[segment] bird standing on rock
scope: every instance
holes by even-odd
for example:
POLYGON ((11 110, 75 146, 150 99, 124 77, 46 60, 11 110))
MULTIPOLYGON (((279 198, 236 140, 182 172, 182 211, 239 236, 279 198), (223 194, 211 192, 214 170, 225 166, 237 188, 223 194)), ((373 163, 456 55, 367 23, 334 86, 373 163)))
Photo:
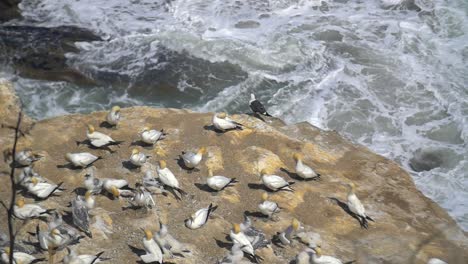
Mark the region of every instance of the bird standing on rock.
POLYGON ((144 230, 145 236, 143 239, 143 243, 146 253, 145 255, 141 255, 140 257, 144 263, 163 263, 163 254, 161 249, 154 239, 153 240, 153 235, 152 231, 148 230, 144 230))
POLYGON ((65 159, 69 162, 73 164, 73 166, 81 168, 86 168, 90 166, 95 162, 100 159, 102 159, 103 158, 99 156, 99 157, 87 152, 82 152, 84 153, 66 153, 65 155, 65 159))
POLYGON ((251 97, 251 98, 249 102, 249 105, 254 114, 260 114, 265 116, 272 117, 266 110, 264 106, 261 102, 257 100, 254 94, 252 92, 251 97))
POLYGON ((121 108, 118 106, 113 106, 111 110, 112 111, 109 111, 106 117, 106 122, 110 125, 116 127, 117 127, 119 120, 120 122, 121 115, 120 117, 120 112, 121 108))
POLYGON ((135 166, 139 167, 143 166, 146 163, 147 159, 151 157, 141 152, 136 148, 132 150, 132 153, 130 157, 130 162, 135 166))
MULTIPOLYGON (((177 191, 181 194, 187 194, 179 187, 179 183, 177 179, 173 173, 167 167, 167 163, 163 160, 159 160, 159 165, 156 169, 158 173, 159 179, 164 186, 168 187, 177 191)), ((176 196, 177 199, 180 199, 180 197, 176 196)))
POLYGON ((218 176, 220 175, 213 176, 213 173, 211 169, 208 169, 208 173, 207 184, 212 190, 216 191, 220 191, 229 186, 232 184, 236 183, 238 181, 234 178, 230 178, 223 176, 218 176))
POLYGON ((158 141, 164 139, 164 137, 167 135, 162 128, 160 131, 153 129, 147 128, 149 127, 144 127, 140 132, 139 134, 142 141, 147 144, 153 145, 158 141))
POLYGON ((196 229, 200 228, 207 223, 208 220, 210 216, 217 208, 217 206, 213 206, 213 204, 211 204, 206 208, 204 208, 200 209, 193 214, 189 218, 185 220, 185 226, 190 229, 196 229))
POLYGON ((272 191, 278 191, 282 190, 289 191, 293 192, 294 191, 290 186, 295 183, 293 182, 288 182, 281 177, 276 175, 270 175, 266 169, 262 169, 260 175, 262 181, 265 187, 272 191))
POLYGON ((272 201, 269 201, 268 198, 269 197, 268 193, 264 192, 262 195, 262 204, 261 202, 258 206, 259 210, 263 215, 268 216, 268 218, 272 218, 273 214, 274 214, 280 211, 280 209, 277 203, 272 201))
POLYGON ((347 197, 347 204, 350 211, 358 217, 361 227, 368 229, 368 221, 366 220, 375 221, 367 215, 364 207, 359 199, 356 195, 355 192, 355 188, 356 188, 354 183, 349 183, 348 185, 349 191, 347 197))
MULTIPOLYGON (((91 145, 97 148, 105 148, 114 145, 119 145, 124 142, 122 141, 117 141, 115 140, 111 137, 103 133, 94 130, 96 129, 90 124, 88 124, 86 135, 88 140, 91 145)), ((76 141, 77 145, 83 144, 83 142, 77 142, 76 141)))
POLYGON ((43 156, 38 153, 35 152, 30 149, 24 149, 24 150, 17 152, 14 158, 16 164, 22 166, 29 166, 33 163, 41 159, 43 156))
POLYGON ((185 166, 189 169, 193 169, 200 164, 201 160, 202 160, 203 156, 206 152, 206 148, 204 147, 200 147, 196 153, 192 152, 182 152, 182 153, 181 157, 183 161, 185 166))
POLYGON ((294 160, 296 161, 296 165, 295 170, 297 175, 302 178, 302 179, 307 180, 315 179, 320 177, 320 174, 316 173, 312 168, 308 166, 303 163, 303 155, 299 153, 295 153, 293 156, 294 160))
POLYGON ((216 114, 216 112, 213 117, 212 121, 214 128, 220 131, 227 131, 236 129, 237 130, 243 130, 243 125, 230 119, 227 115, 226 113, 220 113, 216 114))
POLYGON ((291 244, 293 236, 300 228, 300 222, 296 219, 294 218, 291 223, 283 232, 277 233, 275 237, 274 238, 275 240, 279 240, 280 243, 284 245, 288 245, 291 244))

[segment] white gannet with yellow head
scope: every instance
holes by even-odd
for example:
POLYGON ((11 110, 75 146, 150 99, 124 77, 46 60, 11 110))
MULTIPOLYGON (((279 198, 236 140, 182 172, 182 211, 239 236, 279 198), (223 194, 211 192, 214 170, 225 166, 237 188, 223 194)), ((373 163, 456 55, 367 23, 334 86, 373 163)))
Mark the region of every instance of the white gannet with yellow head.
POLYGON ((149 157, 152 157, 140 152, 140 150, 136 148, 134 148, 130 157, 130 162, 134 165, 138 167, 140 167, 144 165, 149 157))
POLYGON ((344 263, 340 260, 334 257, 330 256, 322 255, 322 252, 321 247, 315 247, 312 253, 312 262, 310 263, 319 264, 342 264, 344 263))
POLYGON ((356 195, 355 192, 356 187, 354 183, 350 183, 348 184, 347 184, 349 191, 348 190, 347 200, 347 204, 350 211, 358 217, 361 227, 368 229, 368 221, 366 220, 375 221, 367 215, 364 206, 356 195))
POLYGON ((78 255, 75 250, 71 249, 67 246, 68 255, 66 255, 63 259, 63 263, 66 264, 90 264, 99 263, 108 259, 101 258, 101 256, 104 252, 105 251, 100 252, 95 255, 78 255))
POLYGON ((82 152, 84 153, 66 153, 65 155, 65 159, 69 162, 73 164, 73 166, 81 168, 86 168, 92 165, 92 164, 103 157, 99 156, 96 156, 92 154, 87 152, 82 152))
POLYGON ((92 191, 89 190, 85 192, 84 198, 85 206, 86 206, 88 210, 92 210, 94 208, 95 204, 95 199, 92 191))
MULTIPOLYGON (((27 264, 44 260, 45 259, 37 259, 33 256, 29 254, 22 252, 15 251, 13 254, 13 259, 15 264, 27 264)), ((1 252, 1 257, 2 263, 6 263, 7 264, 9 263, 9 256, 11 252, 11 251, 10 247, 4 247, 2 254, 1 252)))
POLYGON ((23 199, 22 197, 18 199, 13 207, 13 210, 14 216, 20 219, 24 220, 32 218, 42 217, 46 217, 49 216, 50 212, 54 211, 54 209, 45 209, 39 205, 37 204, 26 204, 24 198, 23 199))
POLYGON ((258 205, 259 210, 262 214, 268 216, 270 219, 273 215, 273 214, 277 213, 281 210, 276 202, 270 201, 268 200, 269 196, 268 193, 264 192, 261 197, 262 198, 262 202, 258 205))
POLYGON ((217 208, 217 206, 213 206, 213 204, 211 204, 206 208, 204 208, 200 209, 193 214, 189 218, 185 220, 185 226, 190 229, 196 229, 200 228, 207 223, 208 220, 210 216, 217 208))
POLYGON ((208 171, 207 185, 213 190, 216 191, 220 191, 229 186, 237 182, 236 178, 230 178, 223 176, 218 176, 220 175, 213 176, 213 173, 211 168, 209 168, 208 171))
POLYGON ((182 152, 182 153, 181 157, 183 161, 185 166, 190 169, 192 169, 199 165, 202 159, 204 154, 206 153, 206 148, 204 147, 200 147, 196 153, 192 152, 182 152))
POLYGON ((212 122, 215 129, 222 131, 235 130, 233 129, 242 130, 244 126, 241 124, 232 120, 228 117, 226 113, 220 113, 216 114, 216 112, 213 116, 212 122))
MULTIPOLYGON (((156 169, 157 173, 158 173, 159 179, 164 186, 168 187, 177 191, 181 194, 186 194, 180 187, 177 179, 170 169, 168 168, 166 162, 163 160, 159 160, 159 165, 156 169)), ((180 199, 180 197, 176 196, 177 199, 180 199)))
POLYGON ((267 188, 272 191, 278 191, 282 190, 291 191, 295 191, 289 186, 295 183, 293 182, 288 182, 281 177, 276 175, 273 175, 269 174, 267 169, 262 169, 260 174, 262 182, 265 186, 267 188))
POLYGON ((145 236, 143 239, 143 243, 146 253, 145 255, 141 255, 140 257, 144 263, 163 263, 163 255, 162 251, 160 247, 153 238, 153 234, 151 230, 144 230, 145 236))
POLYGON ((36 177, 32 177, 29 181, 26 186, 28 192, 41 199, 46 199, 50 196, 56 192, 62 192, 59 189, 63 183, 63 182, 59 183, 58 185, 54 184, 52 184, 36 177))
POLYGON ((39 160, 43 157, 42 155, 38 153, 33 151, 34 150, 27 148, 29 149, 25 149, 16 153, 14 158, 16 166, 17 165, 24 166, 28 166, 39 160))
POLYGON ((102 179, 103 184, 103 188, 109 193, 111 194, 116 198, 120 197, 121 193, 121 191, 120 189, 126 186, 128 186, 128 181, 127 181, 123 179, 118 179, 104 178, 106 179, 102 179))
POLYGON ((296 233, 301 227, 300 222, 295 218, 294 218, 291 223, 283 232, 279 233, 276 234, 275 239, 279 240, 283 245, 287 245, 291 244, 292 240, 293 237, 296 233))
POLYGON ((139 133, 141 139, 144 143, 152 145, 156 144, 157 141, 164 139, 164 138, 167 134, 165 133, 163 129, 162 129, 159 131, 155 129, 151 129, 148 127, 144 127, 139 133))
POLYGON ((155 242, 156 241, 163 251, 164 255, 170 256, 177 255, 185 256, 185 254, 190 254, 191 252, 190 250, 186 249, 185 245, 176 239, 170 234, 169 234, 167 225, 165 225, 161 220, 160 223, 160 227, 159 231, 154 235, 155 242))
POLYGON ((316 173, 312 168, 303 163, 303 155, 299 153, 295 153, 293 156, 294 160, 296 161, 296 165, 295 170, 297 175, 303 179, 306 180, 316 179, 316 178, 320 177, 320 174, 316 173))
MULTIPOLYGON (((115 141, 114 139, 107 135, 103 133, 96 131, 95 130, 94 126, 88 123, 86 135, 91 145, 98 148, 105 147, 112 145, 118 145, 122 143, 124 142, 122 141, 115 141)), ((81 142, 77 142, 77 144, 81 144, 81 142)))
POLYGON ((241 250, 251 256, 255 259, 258 259, 259 257, 255 255, 255 251, 253 246, 251 242, 247 236, 241 231, 241 225, 236 223, 234 223, 229 235, 234 245, 238 244, 239 245, 240 245, 241 250))
POLYGON ((112 126, 117 126, 119 121, 120 121, 121 116, 120 113, 121 108, 118 106, 113 106, 109 112, 108 113, 106 117, 106 122, 112 126))

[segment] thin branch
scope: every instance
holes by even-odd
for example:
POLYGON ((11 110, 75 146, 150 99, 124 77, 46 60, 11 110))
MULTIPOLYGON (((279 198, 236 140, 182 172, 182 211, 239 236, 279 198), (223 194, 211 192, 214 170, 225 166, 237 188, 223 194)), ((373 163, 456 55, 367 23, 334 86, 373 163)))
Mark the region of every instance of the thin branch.
MULTIPOLYGON (((14 210, 14 206, 16 199, 16 193, 17 187, 14 178, 16 166, 12 165, 10 170, 11 192, 11 198, 9 208, 7 211, 8 213, 8 225, 10 242, 10 246, 9 263, 14 263, 14 259, 13 257, 15 244, 15 240, 16 234, 13 226, 14 222, 13 215, 14 210)), ((13 146, 12 153, 13 161, 16 155, 17 143, 20 135, 20 126, 22 119, 22 109, 19 110, 17 122, 15 129, 14 141, 13 146)), ((2 203, 6 208, 6 206, 2 201, 2 203)))
POLYGON ((8 212, 9 209, 8 208, 4 202, 2 201, 0 201, 0 204, 4 207, 7 212, 8 212))

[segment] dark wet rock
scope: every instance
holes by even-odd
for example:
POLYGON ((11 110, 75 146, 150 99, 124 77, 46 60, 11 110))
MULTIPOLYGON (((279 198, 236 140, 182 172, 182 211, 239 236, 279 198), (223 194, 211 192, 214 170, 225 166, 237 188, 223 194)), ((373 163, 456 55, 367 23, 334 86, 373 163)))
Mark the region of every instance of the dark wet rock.
POLYGON ((102 39, 88 30, 72 26, 63 26, 50 28, 29 26, 4 26, 0 28, 0 52, 0 62, 5 63, 11 63, 21 76, 31 78, 58 81, 68 81, 80 84, 91 84, 94 82, 75 69, 71 68, 67 63, 65 53, 70 52, 79 52, 73 42, 86 41, 99 41, 102 39))
POLYGON ((260 23, 256 21, 251 20, 247 20, 245 21, 241 21, 237 22, 234 26, 237 28, 243 29, 252 28, 256 28, 260 27, 260 23))
POLYGON ((318 32, 314 34, 314 38, 318 40, 327 41, 342 41, 343 37, 343 36, 339 31, 335 30, 326 30, 324 31, 318 32))
POLYGON ((0 22, 4 22, 12 19, 21 17, 21 15, 19 10, 18 5, 21 1, 22 0, 0 0, 0 22))
POLYGON ((418 150, 410 160, 409 164, 413 170, 419 172, 423 171, 427 171, 440 167, 443 163, 443 158, 441 157, 441 153, 436 152, 438 151, 422 150, 418 150))

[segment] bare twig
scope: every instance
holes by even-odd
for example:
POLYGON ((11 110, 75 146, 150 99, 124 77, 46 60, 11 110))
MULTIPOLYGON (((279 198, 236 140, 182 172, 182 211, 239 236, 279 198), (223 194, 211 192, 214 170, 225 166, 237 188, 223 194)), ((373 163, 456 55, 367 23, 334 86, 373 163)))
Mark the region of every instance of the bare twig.
MULTIPOLYGON (((13 220, 14 212, 14 206, 16 198, 16 193, 17 187, 14 178, 16 166, 12 165, 10 171, 11 193, 11 198, 10 203, 8 208, 2 200, 0 203, 4 206, 8 216, 9 241, 10 246, 9 259, 9 263, 14 263, 13 254, 14 252, 16 233, 14 230, 14 218, 13 220)), ((17 145, 18 140, 20 136, 20 126, 22 119, 22 109, 19 110, 17 122, 15 129, 14 140, 12 154, 13 160, 16 155, 17 145)))

